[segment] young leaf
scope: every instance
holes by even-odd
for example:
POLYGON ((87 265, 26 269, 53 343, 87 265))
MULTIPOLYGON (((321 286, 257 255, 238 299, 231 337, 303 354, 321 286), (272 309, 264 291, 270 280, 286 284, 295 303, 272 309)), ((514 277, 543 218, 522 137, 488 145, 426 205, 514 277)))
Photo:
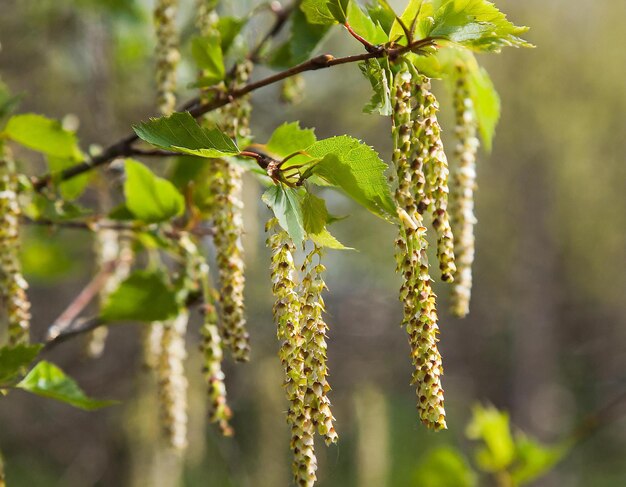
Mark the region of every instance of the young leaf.
POLYGON ((355 32, 372 44, 377 45, 386 43, 389 37, 379 24, 376 23, 364 12, 356 1, 350 1, 347 7, 347 16, 346 21, 355 32))
POLYGON ((225 16, 221 16, 218 21, 217 26, 217 30, 219 31, 221 43, 221 49, 223 53, 227 53, 234 41, 248 21, 248 19, 225 16))
POLYGON ((331 25, 337 23, 345 23, 346 19, 346 13, 349 0, 303 0, 300 7, 306 16, 308 22, 312 24, 316 24, 331 25))
POLYGON ((515 435, 516 451, 517 456, 515 465, 511 470, 511 477, 515 485, 520 486, 528 484, 540 478, 548 472, 568 454, 572 447, 572 443, 569 441, 554 445, 545 445, 530 437, 521 432, 515 435))
POLYGON ((124 191, 127 207, 138 219, 148 223, 155 223, 169 220, 180 215, 184 212, 185 204, 184 197, 171 182, 155 175, 144 165, 131 159, 126 159, 125 164, 127 178, 124 183, 124 191))
POLYGON ((165 320, 176 316, 178 312, 178 306, 175 292, 167 283, 161 272, 136 271, 124 281, 120 285, 109 297, 102 308, 100 318, 106 322, 121 321, 135 321, 148 322, 165 320))
POLYGON ((309 58, 326 35, 330 27, 329 25, 312 24, 308 22, 304 13, 299 9, 295 9, 292 15, 291 28, 290 36, 272 55, 269 62, 272 67, 279 68, 287 68, 300 63, 309 58))
POLYGON ((36 358, 42 347, 39 343, 34 345, 19 345, 12 347, 4 347, 0 348, 0 389, 3 384, 6 385, 16 378, 21 373, 22 369, 26 367, 36 358))
POLYGON ((208 129, 201 127, 188 112, 177 112, 167 117, 153 118, 146 122, 133 126, 134 131, 143 140, 155 146, 172 151, 209 158, 216 158, 235 155, 240 152, 233 140, 217 129, 208 129))
POLYGON ((380 158, 375 150, 360 141, 349 136, 340 136, 319 141, 307 149, 307 154, 314 158, 322 160, 312 168, 311 172, 330 184, 341 188, 356 201, 374 213, 388 220, 396 220, 396 207, 392 197, 385 173, 387 166, 380 158))
POLYGON ((531 45, 518 36, 529 30, 527 27, 519 27, 508 21, 506 15, 499 11, 494 4, 486 0, 448 0, 441 5, 434 14, 432 26, 428 33, 429 36, 442 38, 477 51, 497 51, 506 46, 521 47, 531 47, 531 45))
POLYGON ((197 66, 202 72, 201 81, 201 86, 210 86, 222 81, 225 77, 225 69, 222 49, 219 34, 215 34, 207 37, 196 37, 192 40, 191 51, 197 66))
POLYGON ((94 410, 113 405, 117 403, 116 401, 109 401, 95 400, 87 397, 74 380, 65 375, 63 371, 52 363, 45 361, 41 361, 18 383, 16 387, 40 396, 54 399, 84 410, 94 410))
POLYGON ((11 117, 7 123, 4 131, 7 136, 14 141, 26 147, 45 154, 56 157, 76 160, 80 160, 81 153, 78 147, 76 137, 74 133, 64 130, 60 122, 35 114, 22 114, 11 117))
POLYGON ((297 193, 304 190, 298 190, 281 184, 277 184, 269 188, 263 195, 262 200, 272 209, 282 228, 287 231, 296 245, 300 245, 304 241, 305 235, 304 220, 301 203, 301 196, 297 193))
POLYGON ((359 64, 359 67, 364 76, 368 79, 373 89, 373 93, 369 103, 362 109, 366 113, 377 113, 384 116, 390 116, 392 112, 391 96, 390 89, 391 72, 382 66, 379 60, 375 59, 371 59, 359 64))
POLYGON ((329 233, 326 227, 331 218, 327 210, 325 201, 307 191, 302 195, 301 202, 303 217, 303 226, 309 238, 320 247, 325 247, 340 250, 350 250, 329 233))
POLYGON ((433 487, 476 487, 478 484, 477 476, 470 466, 466 458, 462 455, 460 451, 449 446, 441 446, 429 452, 419 463, 415 475, 415 485, 433 487))
POLYGON ((412 32, 412 41, 419 40, 427 37, 432 27, 432 22, 433 6, 431 0, 410 0, 405 9, 398 19, 394 20, 389 35, 389 41, 392 42, 407 44, 408 42, 403 26, 412 32))
POLYGON ((508 414, 500 411, 492 406, 485 407, 478 405, 473 408, 473 414, 471 422, 467 427, 466 433, 468 438, 475 440, 480 440, 484 443, 484 447, 480 448, 477 453, 476 458, 477 463, 483 471, 494 472, 503 470, 510 466, 515 457, 515 446, 511 432, 508 414))
POLYGON ((302 129, 297 121, 283 124, 276 129, 271 136, 266 146, 267 151, 280 158, 284 158, 299 151, 305 150, 317 141, 313 129, 302 129))
MULTIPOLYGON (((91 173, 86 173, 65 181, 59 181, 57 184, 60 192, 64 199, 71 201, 79 197, 83 193, 90 181, 91 177, 91 173)), ((57 175, 61 173, 63 170, 76 164, 76 160, 74 159, 62 158, 54 156, 48 156, 47 158, 49 170, 52 175, 53 181, 55 181, 57 175)))

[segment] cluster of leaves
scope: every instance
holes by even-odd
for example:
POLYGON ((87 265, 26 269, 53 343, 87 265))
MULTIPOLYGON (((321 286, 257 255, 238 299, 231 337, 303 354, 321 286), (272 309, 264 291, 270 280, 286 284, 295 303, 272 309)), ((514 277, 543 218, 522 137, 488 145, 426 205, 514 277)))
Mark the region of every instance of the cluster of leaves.
MULTIPOLYGON (((518 487, 529 484, 542 477, 567 455, 572 446, 570 440, 551 445, 546 445, 518 430, 513 433, 508 414, 493 407, 477 405, 473 409, 472 417, 467 427, 466 434, 468 438, 475 441, 474 462, 480 472, 492 476, 503 483, 497 485, 507 485, 518 487)), ((416 472, 416 484, 425 487, 442 487, 446 486, 471 487, 479 485, 479 475, 460 451, 450 446, 443 446, 430 451, 420 463, 416 472)))

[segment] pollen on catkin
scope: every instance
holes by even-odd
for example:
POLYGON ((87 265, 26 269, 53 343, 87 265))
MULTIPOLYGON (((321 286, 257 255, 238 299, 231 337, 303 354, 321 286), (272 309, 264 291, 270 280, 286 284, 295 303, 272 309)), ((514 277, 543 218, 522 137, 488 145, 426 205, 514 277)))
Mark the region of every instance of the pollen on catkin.
POLYGON ((158 0, 154 12, 154 20, 157 44, 155 53, 156 57, 156 67, 157 101, 160 113, 164 115, 168 115, 175 111, 176 97, 176 71, 180 58, 178 46, 178 36, 176 26, 176 16, 178 8, 178 0, 158 0))
POLYGON ((447 157, 444 151, 441 135, 441 128, 438 121, 437 114, 439 110, 439 105, 434 95, 430 90, 430 80, 423 76, 420 83, 416 88, 420 90, 423 101, 423 135, 427 140, 429 154, 424 167, 426 182, 426 198, 432 213, 433 225, 437 233, 437 254, 442 280, 448 282, 453 281, 456 270, 454 251, 454 241, 448 213, 448 196, 449 192, 448 183, 449 171, 447 157))
POLYGON ((454 235, 454 249, 457 268, 452 289, 451 300, 451 312, 458 317, 464 317, 469 313, 472 285, 472 269, 475 253, 475 244, 474 227, 477 222, 474 212, 474 192, 476 188, 476 156, 480 141, 477 137, 477 122, 473 102, 470 96, 467 68, 464 64, 458 64, 456 74, 457 78, 454 94, 454 104, 456 115, 456 127, 455 131, 457 142, 455 153, 457 165, 452 173, 451 196, 451 216, 454 235))
POLYGON ((428 135, 424 115, 423 92, 414 88, 422 78, 405 70, 401 70, 396 76, 393 95, 393 139, 394 143, 393 162, 396 169, 397 186, 395 195, 400 219, 399 235, 396 241, 396 254, 397 270, 402 276, 403 280, 400 292, 400 299, 403 303, 403 325, 408 333, 414 371, 412 383, 416 385, 420 418, 427 427, 437 430, 445 428, 445 411, 443 405, 443 391, 440 378, 443 372, 440 355, 437 346, 437 335, 438 331, 435 295, 432 289, 427 253, 428 244, 422 215, 428 206, 425 191, 424 161, 429 157, 431 139, 428 135))
POLYGON ((314 438, 315 428, 312 408, 304 401, 307 388, 307 378, 305 374, 305 362, 303 354, 305 339, 301 331, 301 301, 297 291, 297 285, 295 280, 296 270, 294 259, 295 246, 287 233, 277 227, 278 223, 276 219, 271 219, 265 229, 272 232, 266 242, 271 251, 271 273, 272 289, 275 300, 273 313, 277 328, 277 336, 282 342, 279 354, 285 375, 284 385, 289 405, 287 420, 291 428, 291 448, 294 454, 292 469, 296 485, 303 487, 312 487, 316 480, 317 461, 314 449, 314 438))
POLYGON ((20 241, 19 236, 19 220, 21 213, 17 193, 17 182, 14 164, 9 149, 0 143, 0 295, 6 310, 6 330, 0 330, 0 341, 6 332, 9 346, 28 343, 29 339, 30 317, 30 304, 27 294, 28 285, 22 274, 21 265, 19 258, 20 241))
MULTIPOLYGON (((245 282, 242 237, 243 231, 243 204, 241 196, 243 180, 243 168, 223 160, 216 160, 212 174, 211 189, 214 196, 214 213, 216 257, 220 281, 220 303, 222 322, 222 333, 224 341, 237 361, 248 361, 250 352, 249 337, 246 327, 244 303, 244 292, 245 282)), ((239 139, 249 137, 249 127, 250 105, 247 99, 235 100, 221 111, 221 116, 226 133, 231 137, 239 139)), ((247 61, 236 65, 234 86, 242 86, 247 81, 252 65, 247 61)))
POLYGON ((307 386, 305 396, 305 402, 311 409, 312 419, 317 429, 318 433, 324 437, 326 444, 337 443, 338 437, 333 424, 334 418, 330 408, 331 404, 328 395, 331 389, 328 382, 327 351, 326 341, 328 328, 323 316, 325 309, 322 293, 327 287, 322 277, 326 267, 321 263, 322 249, 316 246, 306 257, 302 269, 304 276, 301 283, 301 330, 304 340, 303 352, 304 366, 304 374, 307 379, 307 386), (316 265, 313 261, 316 257, 320 260, 316 265))
POLYGON ((157 369, 156 369, 161 412, 161 418, 168 445, 177 451, 182 452, 187 448, 187 392, 188 382, 185 374, 184 363, 186 356, 185 336, 188 320, 188 314, 187 310, 181 310, 175 319, 162 323, 162 334, 157 369))

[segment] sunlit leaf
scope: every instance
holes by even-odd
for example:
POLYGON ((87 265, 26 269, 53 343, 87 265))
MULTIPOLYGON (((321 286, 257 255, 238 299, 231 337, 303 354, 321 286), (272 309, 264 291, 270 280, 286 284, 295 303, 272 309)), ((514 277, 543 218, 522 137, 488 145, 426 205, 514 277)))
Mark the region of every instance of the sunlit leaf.
POLYGON ((116 404, 116 401, 112 401, 94 400, 85 395, 76 382, 65 374, 60 368, 49 362, 45 361, 41 361, 18 383, 16 387, 34 394, 44 397, 54 399, 84 410, 94 410, 109 406, 116 404))
POLYGON ((41 115, 33 114, 22 114, 11 117, 8 121, 4 131, 7 136, 14 141, 24 146, 37 151, 54 157, 78 160, 81 158, 81 153, 78 147, 75 134, 64 129, 59 121, 49 119, 41 115))
POLYGON ((296 245, 300 245, 304 241, 305 235, 304 220, 301 203, 301 197, 298 193, 305 190, 292 188, 282 184, 278 184, 269 188, 264 194, 262 198, 265 203, 272 209, 282 228, 287 231, 296 245))

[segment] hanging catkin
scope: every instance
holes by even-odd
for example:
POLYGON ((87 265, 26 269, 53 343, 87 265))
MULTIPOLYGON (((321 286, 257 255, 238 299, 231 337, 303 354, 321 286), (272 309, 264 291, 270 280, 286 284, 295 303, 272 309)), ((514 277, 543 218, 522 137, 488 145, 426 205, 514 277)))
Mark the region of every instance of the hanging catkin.
POLYGON ((472 285, 472 268, 475 252, 475 244, 474 227, 477 222, 474 212, 474 192, 476 188, 476 156, 479 145, 479 141, 477 137, 477 122, 468 84, 468 78, 467 67, 460 63, 456 68, 457 79, 454 94, 454 104, 456 115, 456 132, 457 142, 456 152, 457 166, 452 175, 451 198, 451 214, 454 231, 454 249, 457 268, 452 289, 451 302, 451 311, 455 316, 464 317, 469 313, 472 285))
POLYGON ((271 271, 272 289, 275 300, 273 313, 277 328, 277 336, 282 342, 279 354, 285 373, 284 385, 289 403, 287 421, 291 428, 291 447, 294 456, 292 468, 296 485, 303 487, 312 487, 316 480, 317 461, 314 449, 314 434, 315 430, 313 414, 310 406, 305 403, 305 395, 307 387, 307 378, 305 374, 305 362, 303 356, 303 348, 305 340, 301 332, 301 302, 295 281, 296 269, 293 255, 295 247, 288 234, 277 227, 278 223, 276 219, 271 219, 265 229, 272 232, 267 241, 267 245, 271 250, 271 271))
POLYGON ((442 388, 440 378, 443 372, 440 354, 437 347, 438 322, 435 302, 436 298, 432 288, 427 255, 426 229, 423 225, 423 213, 428 205, 425 192, 424 162, 429 157, 431 140, 427 130, 428 126, 424 111, 424 94, 419 83, 422 78, 416 78, 403 68, 396 76, 394 86, 393 138, 394 142, 393 160, 397 176, 396 202, 399 208, 400 224, 400 233, 396 243, 397 270, 404 277, 399 298, 404 304, 403 325, 408 333, 412 359, 415 369, 412 382, 417 387, 418 409, 422 422, 430 428, 438 430, 446 427, 442 388), (412 110, 412 100, 415 106, 412 110))
POLYGON ((203 325, 201 330, 202 338, 201 350, 204 358, 204 365, 203 370, 207 383, 210 403, 209 410, 209 421, 218 424, 223 435, 231 436, 233 431, 229 423, 232 416, 232 412, 227 403, 226 397, 225 376, 222 369, 223 353, 222 342, 218 327, 214 291, 210 283, 209 265, 196 244, 185 234, 180 241, 181 247, 185 253, 185 257, 188 261, 188 273, 191 279, 199 284, 203 305, 203 325))
POLYGON ((437 116, 439 105, 434 95, 431 91, 430 80, 422 76, 420 89, 423 97, 423 133, 429 153, 424 168, 426 179, 426 197, 432 213, 433 225, 437 233, 437 254, 442 280, 448 282, 453 281, 456 270, 454 251, 454 241, 448 213, 448 182, 449 172, 447 159, 441 138, 441 129, 437 116))
POLYGON ((304 340, 303 350, 304 368, 304 374, 307 379, 307 387, 305 395, 305 404, 311 408, 312 419, 320 435, 324 437, 327 444, 336 443, 338 438, 333 424, 334 418, 330 409, 331 405, 327 395, 331 389, 327 379, 328 374, 327 359, 327 346, 326 342, 328 327, 323 316, 325 308, 322 292, 327 288, 322 276, 326 267, 321 263, 322 249, 316 246, 306 257, 302 269, 304 276, 301 283, 301 330, 304 340), (320 262, 316 264, 312 260, 317 257, 320 262))
POLYGON ((156 58, 157 101, 160 113, 164 115, 169 115, 175 110, 176 98, 176 69, 180 59, 180 54, 178 48, 178 38, 176 26, 176 17, 178 6, 178 0, 158 0, 154 12, 154 19, 157 43, 155 52, 156 58))
MULTIPOLYGON (((104 303, 111 294, 130 273, 133 257, 133 253, 131 241, 128 236, 124 237, 120 232, 112 229, 101 228, 96 231, 95 240, 95 250, 97 270, 109 273, 98 297, 100 304, 104 303)), ((86 345, 86 354, 93 359, 102 355, 108 334, 108 327, 103 326, 94 330, 88 335, 86 345)))
POLYGON ((0 343, 5 333, 8 337, 8 344, 12 346, 29 342, 30 314, 30 303, 26 292, 28 285, 22 274, 19 256, 19 219, 21 214, 17 194, 17 182, 14 165, 8 148, 3 146, 0 141, 0 294, 6 314, 6 330, 0 329, 0 343))
POLYGON ((188 314, 187 310, 181 310, 176 318, 163 324, 157 370, 158 388, 162 422, 168 444, 177 451, 183 452, 187 446, 187 381, 184 368, 184 362, 186 358, 185 336, 188 320, 188 314))
MULTIPOLYGON (((243 229, 243 204, 241 195, 242 187, 243 169, 222 159, 213 160, 209 187, 213 199, 212 212, 215 229, 214 239, 220 287, 219 292, 219 300, 221 315, 221 324, 220 331, 225 345, 237 361, 248 361, 250 352, 249 337, 246 327, 244 303, 244 293, 245 281, 242 239, 243 229)), ((207 118, 203 123, 211 125, 216 122, 225 133, 232 138, 241 140, 250 138, 249 123, 251 107, 248 96, 235 100, 223 108, 215 111, 213 120, 207 118)), ((210 36, 216 32, 219 17, 214 9, 215 2, 199 0, 197 26, 202 36, 210 36)), ((237 88, 246 84, 252 69, 252 62, 245 60, 235 65, 231 88, 237 88)), ((213 90, 200 94, 204 101, 208 101, 217 91, 213 90)), ((226 89, 222 82, 218 89, 226 89)))

